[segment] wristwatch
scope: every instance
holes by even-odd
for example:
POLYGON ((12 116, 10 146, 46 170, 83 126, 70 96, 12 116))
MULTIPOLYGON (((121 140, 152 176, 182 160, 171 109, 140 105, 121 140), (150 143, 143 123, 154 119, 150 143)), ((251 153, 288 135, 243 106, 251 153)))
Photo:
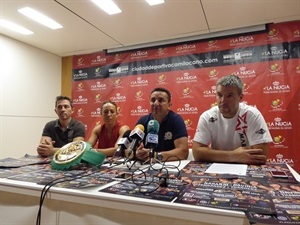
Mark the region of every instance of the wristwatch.
POLYGON ((163 156, 161 152, 158 152, 156 158, 157 160, 161 161, 163 158, 163 156))

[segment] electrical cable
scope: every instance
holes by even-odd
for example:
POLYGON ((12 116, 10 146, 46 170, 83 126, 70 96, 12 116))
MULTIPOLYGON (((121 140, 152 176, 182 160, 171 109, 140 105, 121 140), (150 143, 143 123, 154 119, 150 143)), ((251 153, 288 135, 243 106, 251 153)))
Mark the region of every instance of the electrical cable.
MULTIPOLYGON (((138 168, 132 172, 130 179, 133 184, 137 185, 139 192, 143 194, 152 193, 159 189, 161 187, 167 187, 168 183, 169 175, 169 170, 178 170, 174 177, 179 177, 180 173, 179 166, 180 168, 181 161, 178 157, 174 156, 170 156, 163 162, 150 163, 148 167, 142 169, 138 168), (147 176, 147 170, 151 170, 150 169, 166 175, 162 177, 158 177, 157 181, 155 181, 155 176, 147 176), (177 159, 178 165, 167 165, 166 163, 169 159, 174 157, 177 159), (151 185, 155 187, 151 190, 142 187, 149 186, 151 186, 151 185), (162 166, 158 169, 154 168, 154 164, 158 164, 162 166)), ((41 192, 38 212, 37 214, 36 225, 40 225, 41 221, 42 207, 45 200, 47 194, 50 189, 57 184, 68 181, 79 179, 83 177, 88 176, 94 173, 101 168, 98 167, 104 164, 106 164, 104 163, 93 167, 80 173, 74 175, 61 177, 52 180, 46 184, 44 186, 41 192)), ((109 167, 109 168, 113 168, 119 165, 116 164, 109 167)), ((127 168, 131 169, 132 166, 129 167, 126 162, 127 168)), ((120 182, 129 181, 126 179, 120 182)), ((109 160, 105 162, 107 163, 110 161, 109 160)))
POLYGON ((52 187, 57 184, 68 181, 70 181, 82 178, 88 176, 95 173, 97 169, 98 170, 99 170, 99 166, 101 166, 101 163, 100 165, 94 166, 93 167, 78 174, 73 175, 68 177, 68 176, 61 177, 54 179, 49 182, 45 184, 41 192, 39 204, 39 207, 36 220, 36 225, 40 225, 41 223, 41 219, 42 207, 46 196, 51 187, 52 187))
POLYGON ((180 173, 180 171, 179 167, 181 163, 181 161, 178 157, 174 156, 170 156, 163 162, 158 161, 155 163, 150 163, 149 167, 141 169, 139 169, 139 168, 132 172, 131 180, 133 184, 137 185, 138 188, 140 193, 145 194, 153 193, 161 187, 167 187, 168 183, 169 175, 171 169, 173 170, 177 170, 177 172, 174 177, 179 177, 180 173), (150 170, 150 169, 159 173, 165 174, 167 174, 161 177, 157 177, 157 181, 155 180, 155 176, 147 176, 145 169, 150 170), (174 157, 177 159, 178 165, 167 165, 166 163, 169 159, 174 157), (140 171, 142 173, 137 175, 143 175, 145 181, 141 181, 142 177, 142 176, 139 176, 135 175, 136 171, 140 171), (161 166, 158 170, 156 167, 155 169, 154 164, 160 164, 161 166), (149 186, 151 186, 151 185, 155 187, 152 190, 148 190, 149 186), (148 188, 142 188, 146 186, 146 184, 148 188), (134 180, 134 178, 137 178, 137 181, 134 180), (147 191, 142 191, 145 190, 147 191))

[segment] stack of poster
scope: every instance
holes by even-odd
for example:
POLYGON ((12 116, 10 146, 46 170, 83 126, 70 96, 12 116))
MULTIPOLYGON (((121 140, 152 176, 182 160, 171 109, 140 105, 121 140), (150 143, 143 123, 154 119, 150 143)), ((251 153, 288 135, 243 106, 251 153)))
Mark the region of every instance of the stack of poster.
POLYGON ((208 172, 213 164, 209 163, 201 163, 192 161, 187 164, 180 170, 178 165, 167 166, 164 162, 156 168, 149 164, 141 165, 138 163, 107 163, 95 168, 83 164, 76 168, 71 170, 63 171, 52 170, 49 159, 42 159, 38 157, 25 156, 19 159, 6 158, 0 161, 0 178, 4 178, 14 180, 28 182, 32 182, 37 184, 65 188, 77 189, 95 186, 99 187, 98 191, 113 194, 170 202, 176 204, 185 204, 231 210, 236 210, 245 212, 250 222, 254 224, 300 224, 300 186, 298 182, 290 171, 286 164, 247 165, 246 173, 227 174, 208 172))

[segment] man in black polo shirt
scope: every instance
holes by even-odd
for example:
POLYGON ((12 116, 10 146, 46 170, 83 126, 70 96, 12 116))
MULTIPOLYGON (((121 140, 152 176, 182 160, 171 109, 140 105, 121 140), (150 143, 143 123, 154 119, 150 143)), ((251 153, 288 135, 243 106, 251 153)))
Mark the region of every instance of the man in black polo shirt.
POLYGON ((45 125, 40 142, 37 148, 38 155, 45 157, 50 156, 54 154, 56 150, 69 143, 75 141, 83 141, 85 137, 85 127, 83 123, 72 118, 72 113, 73 115, 74 110, 72 102, 70 98, 65 96, 57 96, 55 104, 55 111, 58 116, 58 119, 49 122, 45 125))

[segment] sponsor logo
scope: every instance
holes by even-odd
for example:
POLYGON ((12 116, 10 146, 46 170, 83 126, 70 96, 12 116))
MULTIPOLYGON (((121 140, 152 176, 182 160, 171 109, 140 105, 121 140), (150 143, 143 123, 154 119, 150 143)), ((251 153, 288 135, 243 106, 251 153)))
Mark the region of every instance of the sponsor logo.
POLYGON ((148 52, 146 51, 138 51, 133 53, 130 55, 131 60, 132 59, 139 59, 143 58, 148 57, 148 52))
POLYGON ((84 64, 84 58, 81 57, 77 59, 77 66, 83 66, 84 64))
POLYGON ((158 79, 158 83, 162 84, 165 83, 166 79, 166 75, 162 74, 160 75, 159 75, 158 79))
POLYGON ((231 54, 227 54, 223 55, 223 60, 225 63, 237 61, 241 60, 252 59, 252 53, 253 55, 252 51, 242 51, 240 52, 236 52, 231 54))
POLYGON ((143 93, 142 91, 141 91, 137 91, 135 94, 136 101, 137 100, 144 100, 142 99, 143 93))
POLYGON ((272 30, 271 28, 267 34, 268 37, 273 38, 279 35, 279 31, 277 29, 273 28, 272 30))
POLYGON ((88 103, 88 99, 80 95, 79 97, 78 95, 78 98, 73 99, 73 104, 87 104, 88 103))
POLYGON ((122 56, 122 55, 118 53, 114 55, 114 61, 118 61, 121 60, 122 56))
POLYGON ((269 68, 269 70, 271 73, 278 72, 280 72, 278 71, 282 68, 281 67, 279 64, 275 63, 273 64, 271 64, 269 68))
POLYGON ((96 103, 100 103, 102 98, 102 95, 100 94, 96 94, 95 97, 95 101, 96 103))
POLYGON ((207 45, 211 47, 214 46, 215 46, 218 41, 216 40, 211 40, 207 42, 207 45))
POLYGON ((281 82, 275 81, 270 86, 266 86, 263 88, 263 92, 266 94, 273 93, 286 93, 290 92, 290 87, 289 85, 281 84, 279 83, 281 82))
POLYGON ((196 45, 194 44, 183 44, 185 45, 181 45, 177 47, 176 48, 176 53, 182 53, 196 51, 196 45))
POLYGON ((99 54, 97 57, 96 55, 96 58, 91 60, 91 65, 101 64, 105 64, 106 62, 106 58, 105 57, 101 57, 99 54))
POLYGON ((131 81, 130 84, 131 87, 137 87, 148 86, 148 80, 144 79, 141 78, 143 77, 136 77, 138 78, 134 81, 131 81))
POLYGON ((197 76, 195 75, 191 75, 187 72, 186 72, 182 75, 184 76, 177 77, 176 80, 177 83, 186 83, 197 82, 197 76))
POLYGON ((118 102, 125 102, 126 100, 126 96, 119 94, 121 93, 116 93, 116 95, 110 98, 111 101, 118 102))
POLYGON ((145 115, 149 113, 148 109, 145 109, 141 106, 137 106, 137 107, 136 109, 132 109, 130 112, 132 116, 138 116, 145 115))
POLYGON ((95 108, 97 109, 91 112, 91 117, 101 117, 101 108, 95 108))
POLYGON ((275 136, 273 139, 273 142, 274 144, 280 146, 278 145, 282 145, 285 141, 285 138, 281 135, 277 135, 279 136, 275 136))
POLYGON ((280 110, 283 104, 283 101, 279 99, 276 99, 271 102, 271 107, 276 110, 280 110))
POLYGON ((232 74, 239 76, 242 78, 245 78, 256 77, 256 73, 255 70, 251 69, 247 69, 245 66, 241 66, 243 67, 240 67, 238 71, 233 72, 232 74))
POLYGON ((207 45, 205 48, 205 50, 210 51, 215 50, 215 51, 219 49, 220 49, 220 45, 218 45, 218 41, 216 40, 211 40, 206 43, 207 45))
POLYGON ((111 68, 109 70, 109 74, 111 75, 115 75, 125 73, 127 73, 129 69, 128 66, 119 66, 121 67, 111 68))
POLYGON ((300 74, 300 65, 295 68, 296 69, 296 73, 300 74))
POLYGON ((191 121, 193 120, 187 119, 185 120, 184 121, 184 122, 187 128, 191 126, 193 122, 191 121))
POLYGON ((106 88, 106 84, 104 84, 99 81, 95 82, 97 83, 91 84, 91 87, 90 85, 91 90, 105 90, 106 88))
POLYGON ((252 44, 254 43, 254 39, 253 36, 239 36, 241 37, 234 38, 229 41, 230 42, 230 46, 236 46, 248 44, 252 44))
POLYGON ((218 76, 219 72, 219 71, 215 69, 211 69, 213 70, 210 70, 208 75, 210 78, 214 78, 218 76))
POLYGON ((81 108, 78 109, 76 115, 77 113, 77 117, 84 117, 84 110, 81 108))
POLYGON ((79 83, 77 86, 77 91, 84 91, 84 84, 83 83, 79 83))
POLYGON ((105 77, 105 74, 102 74, 101 71, 102 71, 100 67, 99 67, 95 69, 94 73, 94 77, 97 77, 101 78, 105 77))
POLYGON ((300 36, 300 30, 298 29, 296 29, 293 33, 295 38, 299 38, 300 36))
POLYGON ((79 70, 77 74, 76 72, 73 76, 74 80, 80 79, 84 79, 88 78, 88 73, 84 72, 81 70, 79 70))
POLYGON ((177 113, 180 114, 198 114, 198 108, 194 106, 194 107, 189 104, 189 103, 185 103, 183 107, 177 108, 177 113))
POLYGON ((216 95, 216 86, 214 86, 216 85, 212 86, 210 90, 204 90, 203 93, 204 95, 202 96, 207 97, 212 97, 216 95))
POLYGON ((292 129, 292 123, 289 121, 283 121, 282 118, 278 117, 274 118, 274 121, 268 122, 267 123, 269 129, 272 130, 285 130, 292 129))
POLYGON ((276 158, 272 158, 268 159, 268 162, 273 163, 283 164, 284 162, 284 164, 288 163, 290 165, 294 164, 293 159, 288 159, 283 157, 283 155, 279 153, 279 154, 276 155, 276 158))
POLYGON ((167 54, 165 53, 166 49, 164 48, 158 48, 157 51, 157 55, 159 56, 167 54))
POLYGON ((185 96, 189 96, 191 94, 192 90, 188 87, 186 89, 185 87, 182 91, 182 95, 185 96))
POLYGON ((115 88, 120 88, 122 83, 122 80, 119 78, 114 80, 114 84, 115 88))
POLYGON ((262 52, 262 58, 265 59, 281 59, 287 57, 288 57, 289 54, 287 49, 280 48, 276 46, 272 46, 270 49, 270 50, 262 52))

